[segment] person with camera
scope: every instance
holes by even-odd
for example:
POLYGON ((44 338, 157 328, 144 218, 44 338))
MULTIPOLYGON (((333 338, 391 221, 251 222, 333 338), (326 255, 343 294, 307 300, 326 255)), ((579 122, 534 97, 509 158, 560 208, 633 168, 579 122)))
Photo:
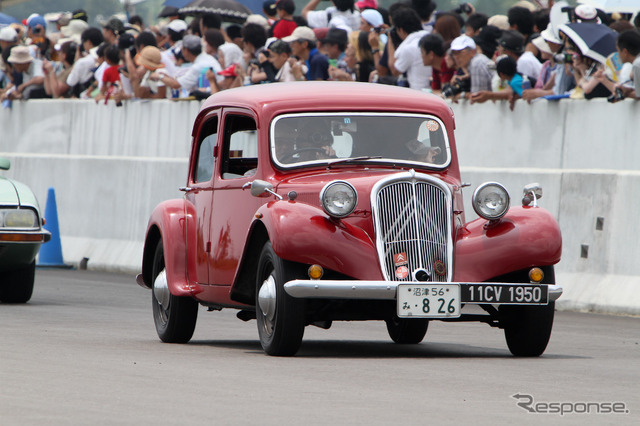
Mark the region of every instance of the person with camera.
MULTIPOLYGON (((461 35, 452 41, 450 49, 452 54, 459 69, 467 70, 469 81, 469 96, 472 102, 483 102, 492 98, 494 93, 491 90, 494 71, 494 63, 484 55, 478 52, 474 40, 466 35, 461 35)), ((454 76, 452 79, 452 85, 460 80, 454 76)))
POLYGON ((422 59, 419 43, 421 38, 427 35, 427 31, 422 29, 422 23, 418 14, 411 8, 403 7, 396 10, 392 15, 391 19, 394 25, 396 33, 402 41, 396 49, 393 43, 388 43, 388 66, 395 78, 405 74, 409 89, 420 90, 428 86, 431 75, 431 68, 424 65, 422 59))
POLYGON ((423 63, 424 65, 432 67, 432 76, 430 86, 433 93, 438 95, 442 94, 442 90, 444 85, 449 83, 455 71, 454 69, 448 67, 445 57, 446 53, 444 39, 438 34, 430 34, 423 37, 419 42, 423 63))
POLYGON ((73 97, 78 97, 91 85, 94 80, 94 69, 96 65, 97 57, 95 51, 104 40, 101 30, 93 27, 89 27, 81 33, 81 44, 77 46, 76 60, 72 69, 65 83, 71 90, 73 97))
MULTIPOLYGON (((183 94, 187 94, 198 89, 201 75, 205 75, 210 68, 217 74, 222 70, 218 61, 212 56, 202 51, 202 45, 200 37, 193 35, 187 35, 182 40, 182 47, 181 52, 187 62, 192 64, 184 74, 176 78, 163 73, 154 72, 148 77, 153 81, 160 81, 167 86, 175 90, 181 90, 183 94)), ((225 78, 220 75, 217 81, 221 82, 225 78)))
POLYGON ((618 52, 623 63, 632 63, 630 80, 632 78, 633 86, 628 78, 624 80, 615 87, 613 102, 628 97, 636 99, 640 99, 640 33, 637 29, 624 31, 618 36, 617 45, 618 52))
POLYGON ((307 20, 309 28, 340 28, 348 32, 357 30, 360 24, 360 16, 355 7, 354 0, 331 0, 333 6, 329 7, 324 10, 317 11, 315 10, 323 0, 310 0, 300 14, 307 20))

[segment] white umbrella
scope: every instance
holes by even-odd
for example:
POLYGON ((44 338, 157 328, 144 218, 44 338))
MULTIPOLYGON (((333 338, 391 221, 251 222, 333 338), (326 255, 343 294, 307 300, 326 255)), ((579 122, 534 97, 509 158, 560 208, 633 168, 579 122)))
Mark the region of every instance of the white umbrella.
POLYGON ((608 13, 616 12, 625 13, 634 13, 640 11, 640 1, 636 0, 582 0, 578 3, 588 4, 604 11, 608 13))

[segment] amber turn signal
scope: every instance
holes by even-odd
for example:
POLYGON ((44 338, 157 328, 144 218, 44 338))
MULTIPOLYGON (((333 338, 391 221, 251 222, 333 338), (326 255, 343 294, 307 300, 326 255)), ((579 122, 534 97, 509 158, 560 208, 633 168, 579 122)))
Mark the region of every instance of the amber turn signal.
POLYGON ((543 280, 544 276, 544 274, 541 268, 535 267, 529 271, 529 277, 532 283, 539 283, 543 280))
POLYGON ((313 280, 317 280, 319 279, 323 276, 324 272, 323 268, 320 265, 314 264, 309 267, 308 272, 309 277, 313 280))

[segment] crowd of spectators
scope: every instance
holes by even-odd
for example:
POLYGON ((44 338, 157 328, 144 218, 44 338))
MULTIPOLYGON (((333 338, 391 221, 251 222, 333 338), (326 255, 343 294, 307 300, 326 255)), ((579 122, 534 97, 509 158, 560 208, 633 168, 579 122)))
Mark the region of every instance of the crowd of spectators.
POLYGON ((531 2, 519 1, 504 15, 487 16, 467 2, 451 11, 437 10, 436 3, 430 0, 401 0, 384 9, 378 6, 377 0, 331 0, 332 6, 320 9, 321 0, 310 0, 297 15, 294 0, 266 0, 263 6, 263 14, 250 15, 243 24, 228 24, 217 14, 181 15, 177 9, 165 8, 157 24, 146 26, 139 16, 131 16, 126 23, 115 16, 98 27, 89 26, 87 13, 82 10, 59 14, 49 22, 34 13, 21 23, 0 27, 0 101, 7 106, 12 100, 42 98, 79 98, 119 104, 130 99, 205 98, 215 92, 245 85, 312 80, 336 80, 398 85, 410 89, 428 91, 456 102, 461 98, 475 104, 491 100, 508 100, 512 108, 516 100, 605 97, 614 102, 627 98, 640 99, 640 18, 638 12, 609 14, 587 5, 571 7, 565 2, 556 2, 552 8, 543 9, 531 2), (569 28, 575 22, 590 23, 596 31, 604 28, 615 36, 616 51, 593 55, 569 28))

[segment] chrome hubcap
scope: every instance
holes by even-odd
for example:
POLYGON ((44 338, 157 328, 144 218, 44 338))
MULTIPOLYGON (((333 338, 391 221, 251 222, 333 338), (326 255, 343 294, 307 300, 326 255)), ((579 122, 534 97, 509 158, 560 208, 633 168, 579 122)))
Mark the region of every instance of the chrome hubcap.
POLYGON ((258 300, 259 306, 264 316, 269 322, 273 321, 275 316, 276 306, 276 288, 274 276, 270 275, 262 284, 259 290, 258 296, 258 300))
POLYGON ((170 296, 166 274, 166 269, 163 269, 158 275, 154 281, 153 286, 153 291, 156 299, 165 311, 169 308, 170 296))

